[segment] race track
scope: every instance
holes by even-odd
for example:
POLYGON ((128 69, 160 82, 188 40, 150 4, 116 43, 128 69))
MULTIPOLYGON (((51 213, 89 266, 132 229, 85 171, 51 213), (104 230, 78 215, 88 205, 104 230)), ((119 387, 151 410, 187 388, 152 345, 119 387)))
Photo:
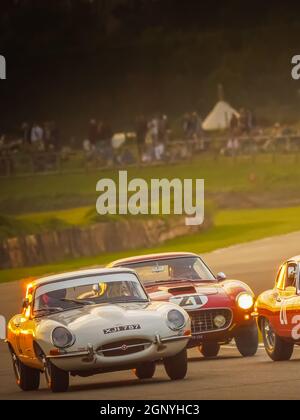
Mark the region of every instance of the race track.
MULTIPOLYGON (((69 392, 64 394, 52 394, 47 390, 43 379, 39 392, 22 393, 15 385, 9 354, 5 344, 0 343, 0 399, 93 399, 97 400, 122 399, 240 399, 279 399, 284 398, 299 399, 300 373, 300 348, 295 349, 293 360, 289 362, 273 363, 265 354, 264 349, 260 348, 256 357, 247 359, 241 358, 234 346, 225 347, 221 350, 220 357, 214 360, 204 361, 197 349, 189 350, 189 373, 186 380, 173 383, 170 387, 170 382, 167 378, 162 365, 158 366, 154 380, 139 382, 131 372, 112 373, 86 378, 72 378, 69 392)), ((265 289, 272 287, 279 264, 285 259, 300 253, 300 232, 261 240, 216 251, 204 256, 206 262, 212 267, 215 272, 224 271, 228 276, 240 279, 246 282, 258 293, 265 289)), ((22 297, 22 289, 19 282, 0 285, 0 314, 4 315, 7 319, 18 311, 22 297)))

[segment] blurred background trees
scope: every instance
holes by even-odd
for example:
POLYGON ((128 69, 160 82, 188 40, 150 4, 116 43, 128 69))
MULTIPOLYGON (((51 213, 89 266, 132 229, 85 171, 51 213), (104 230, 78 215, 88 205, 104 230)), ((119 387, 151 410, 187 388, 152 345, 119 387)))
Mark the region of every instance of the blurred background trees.
POLYGON ((10 129, 18 121, 37 118, 53 118, 63 125, 67 132, 80 132, 90 117, 99 115, 111 118, 116 126, 130 123, 138 112, 150 113, 165 111, 174 116, 196 109, 202 114, 206 113, 216 101, 218 83, 223 83, 227 97, 235 107, 246 106, 255 110, 262 120, 273 122, 278 118, 292 123, 299 118, 300 85, 291 79, 291 57, 299 51, 300 22, 298 18, 300 6, 295 2, 287 1, 258 2, 254 0, 250 3, 237 0, 203 2, 196 0, 2 0, 0 20, 0 53, 7 58, 7 80, 0 83, 0 128, 10 129))

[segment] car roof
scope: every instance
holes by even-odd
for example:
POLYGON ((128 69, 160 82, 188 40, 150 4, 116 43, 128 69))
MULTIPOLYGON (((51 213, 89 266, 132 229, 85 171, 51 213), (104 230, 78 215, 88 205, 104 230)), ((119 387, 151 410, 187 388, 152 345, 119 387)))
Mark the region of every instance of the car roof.
POLYGON ((41 285, 59 281, 70 280, 76 277, 85 277, 99 275, 103 275, 123 273, 133 273, 136 275, 135 271, 128 268, 96 268, 92 269, 88 269, 80 270, 47 276, 36 279, 32 282, 33 286, 39 286, 41 285))
POLYGON ((291 258, 286 261, 288 262, 293 262, 300 263, 300 255, 298 255, 296 256, 291 258))
POLYGON ((117 260, 109 264, 109 267, 115 267, 124 265, 133 263, 132 264, 141 262, 152 261, 163 259, 172 259, 188 257, 199 257, 197 254, 185 252, 171 252, 167 253, 160 253, 143 255, 135 256, 127 258, 117 260))

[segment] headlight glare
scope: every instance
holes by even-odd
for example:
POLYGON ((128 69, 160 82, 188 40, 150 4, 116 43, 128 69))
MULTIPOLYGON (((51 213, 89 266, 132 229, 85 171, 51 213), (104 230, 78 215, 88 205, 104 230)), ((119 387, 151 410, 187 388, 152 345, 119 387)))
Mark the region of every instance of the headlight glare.
POLYGON ((72 346, 75 340, 75 339, 71 332, 67 329, 63 327, 58 327, 53 330, 52 335, 52 341, 54 346, 58 348, 64 348, 72 346))
POLYGON ((252 296, 248 293, 241 293, 237 298, 237 303, 240 308, 244 310, 248 310, 249 309, 253 306, 254 302, 254 300, 252 296))
POLYGON ((185 319, 184 315, 179 311, 175 309, 169 311, 167 316, 167 320, 169 328, 173 330, 179 330, 184 327, 186 322, 185 319))

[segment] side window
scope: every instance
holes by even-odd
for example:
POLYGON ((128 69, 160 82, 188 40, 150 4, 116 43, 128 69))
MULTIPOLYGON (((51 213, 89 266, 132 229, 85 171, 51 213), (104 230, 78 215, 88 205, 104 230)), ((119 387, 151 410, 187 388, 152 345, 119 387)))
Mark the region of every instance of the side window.
POLYGON ((281 290, 284 290, 285 285, 286 273, 287 268, 287 264, 285 264, 280 268, 276 281, 276 287, 281 290))
POLYGON ((288 265, 287 272, 287 276, 286 281, 285 288, 290 287, 296 287, 296 280, 297 268, 297 264, 293 263, 289 263, 288 265))

